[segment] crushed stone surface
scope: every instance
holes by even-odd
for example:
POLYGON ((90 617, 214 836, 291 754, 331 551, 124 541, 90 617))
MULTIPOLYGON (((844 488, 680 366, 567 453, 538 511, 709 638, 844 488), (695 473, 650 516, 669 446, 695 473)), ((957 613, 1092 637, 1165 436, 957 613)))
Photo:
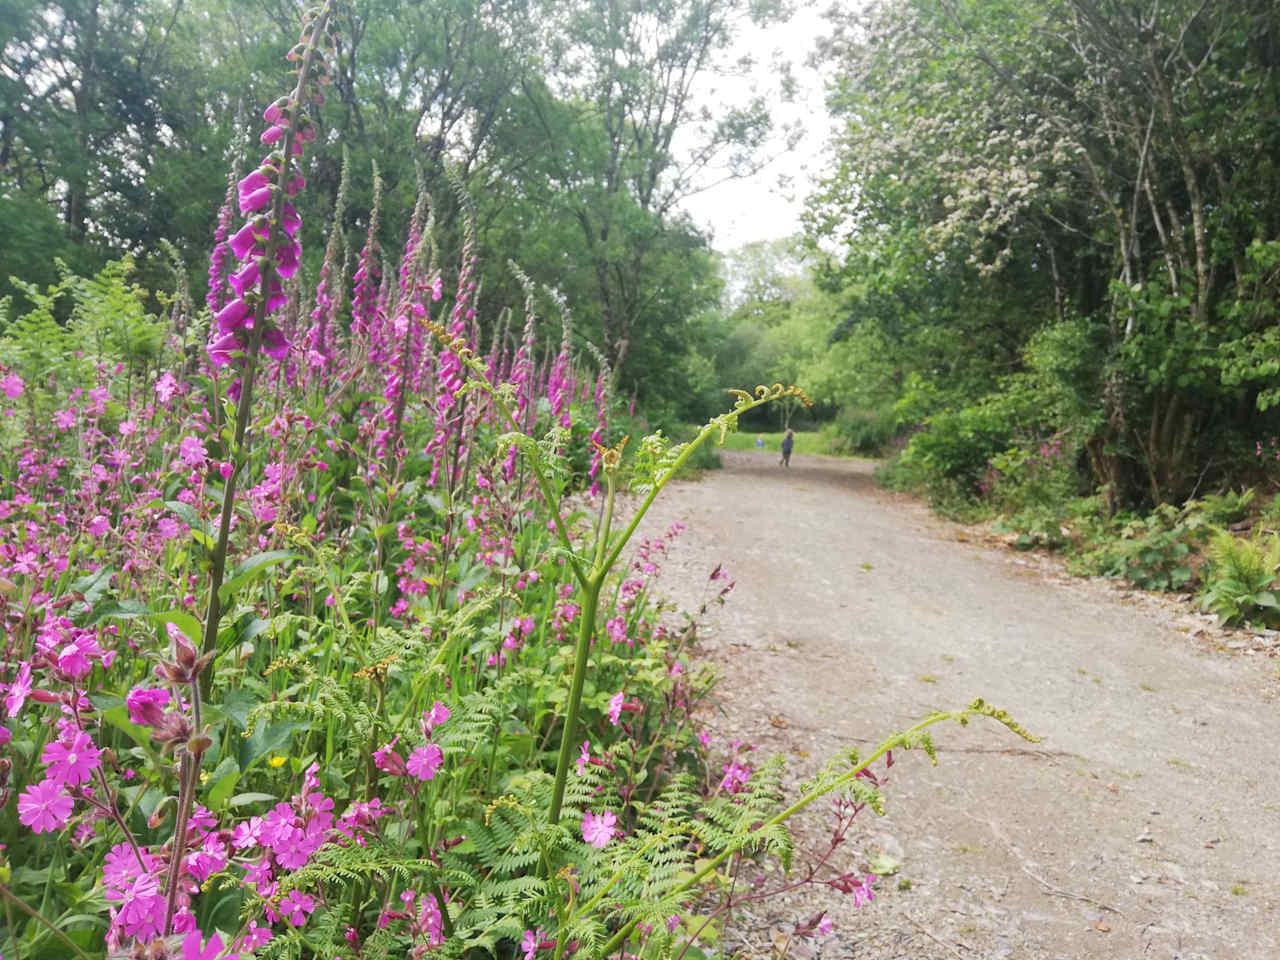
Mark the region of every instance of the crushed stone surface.
MULTIPOLYGON (((855 746, 864 753, 933 710, 953 710, 979 697, 1007 710, 1041 742, 1027 743, 992 721, 934 727, 938 766, 917 751, 896 755, 885 786, 887 814, 863 810, 820 879, 868 869, 874 857, 898 862, 897 874, 876 878, 874 902, 862 907, 827 885, 810 885, 736 909, 715 951, 728 956, 894 960, 1038 960, 1042 958, 1138 958, 1271 960, 1280 956, 1280 713, 1275 634, 1224 631, 1185 599, 1148 595, 1107 581, 1072 578, 1055 558, 1016 553, 983 531, 942 521, 916 501, 875 487, 869 462, 798 456, 783 470, 774 454, 723 451, 724 469, 667 488, 640 529, 655 537, 679 521, 689 529, 670 546, 662 587, 682 609, 697 609, 713 591, 707 576, 722 563, 736 586, 725 605, 710 607, 700 632, 701 652, 723 676, 702 719, 722 752, 736 739, 787 757, 792 787, 841 747, 855 746), (796 925, 825 910, 834 928, 826 938, 796 938, 796 925)), ((800 850, 824 851, 831 833, 832 806, 820 801, 796 823, 800 850)), ((776 871, 740 879, 773 890, 789 880, 776 871)), ((801 852, 790 879, 800 876, 807 856, 801 852)))

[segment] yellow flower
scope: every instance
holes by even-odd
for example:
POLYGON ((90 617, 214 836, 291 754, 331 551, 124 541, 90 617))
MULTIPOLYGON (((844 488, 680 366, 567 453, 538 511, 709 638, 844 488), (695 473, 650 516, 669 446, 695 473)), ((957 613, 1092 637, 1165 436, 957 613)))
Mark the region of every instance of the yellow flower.
POLYGON ((271 767, 278 769, 286 762, 287 758, 284 756, 277 755, 269 758, 268 762, 271 767))

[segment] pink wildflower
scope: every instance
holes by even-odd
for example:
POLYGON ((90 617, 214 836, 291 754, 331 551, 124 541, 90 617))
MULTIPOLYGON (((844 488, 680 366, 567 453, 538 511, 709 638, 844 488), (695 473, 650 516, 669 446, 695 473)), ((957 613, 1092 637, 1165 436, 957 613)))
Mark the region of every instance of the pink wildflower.
POLYGON ((290 892, 281 900, 280 905, 281 912, 292 926, 299 927, 305 924, 307 915, 314 911, 317 902, 313 897, 295 890, 290 892))
POLYGON ((16 716, 31 692, 31 665, 28 660, 20 664, 16 678, 9 687, 4 702, 8 717, 16 716))
POLYGON ((578 776, 582 776, 585 772, 586 766, 590 763, 591 759, 589 751, 589 741, 584 741, 580 748, 580 755, 576 762, 576 772, 578 776))
POLYGON ((15 373, 10 373, 0 381, 0 388, 3 392, 5 397, 10 400, 15 399, 23 394, 24 390, 24 384, 21 378, 15 373))
POLYGON ((131 690, 125 699, 130 721, 135 724, 153 727, 160 727, 165 721, 164 708, 168 706, 172 696, 167 689, 138 687, 131 690))
POLYGON ((589 811, 584 812, 581 828, 584 841, 597 849, 603 849, 614 836, 617 819, 616 815, 611 811, 606 810, 603 814, 597 815, 589 811))
POLYGON ((43 762, 49 765, 49 778, 60 784, 74 785, 86 782, 91 778, 93 770, 100 766, 100 751, 87 734, 76 730, 70 738, 61 738, 48 744, 45 748, 42 757, 43 762))
POLYGON ((27 788, 18 798, 19 820, 35 833, 50 832, 61 829, 70 818, 74 805, 72 799, 64 792, 62 783, 51 777, 27 788))
POLYGON ((624 701, 624 694, 620 691, 613 696, 610 700, 608 714, 611 724, 615 726, 618 725, 624 701))
POLYGON ((416 748, 411 754, 406 765, 407 772, 423 781, 427 781, 434 778, 443 761, 443 754, 440 747, 435 744, 429 744, 416 748))
POLYGON ((207 458, 207 450, 201 441, 193 436, 186 436, 180 441, 179 456, 183 463, 191 468, 202 466, 207 458))
POLYGON ((90 521, 87 528, 91 536, 99 537, 107 533, 110 528, 110 523, 106 517, 99 514, 90 521))
POLYGON ((214 933, 202 948, 201 941, 201 932, 197 929, 192 929, 183 940, 182 949, 182 960, 218 960, 223 949, 223 943, 219 934, 214 933))
POLYGON ((533 930, 526 930, 523 938, 520 947, 524 952, 524 960, 532 960, 538 950, 541 946, 546 935, 545 931, 540 927, 533 930))
POLYGON ((428 733, 433 729, 451 718, 451 713, 445 705, 437 700, 429 711, 424 711, 424 724, 428 733))
POLYGON ((723 766, 724 774, 719 788, 731 794, 740 793, 745 787, 751 775, 750 767, 732 761, 723 766))
POLYGON ((393 749, 400 738, 398 734, 394 739, 373 753, 376 769, 397 776, 406 776, 407 770, 404 760, 393 749))

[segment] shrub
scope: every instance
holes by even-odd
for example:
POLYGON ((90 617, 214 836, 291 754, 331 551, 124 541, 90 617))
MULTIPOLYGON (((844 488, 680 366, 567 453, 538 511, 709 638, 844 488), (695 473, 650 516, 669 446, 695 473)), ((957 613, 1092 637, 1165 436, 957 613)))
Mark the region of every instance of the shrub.
POLYGON ((999 403, 990 402, 938 414, 930 418, 921 430, 912 436, 902 456, 904 461, 922 468, 931 480, 950 480, 970 497, 977 495, 987 474, 989 461, 1010 446, 1016 431, 1008 412, 999 403))
POLYGON ((1144 518, 1120 519, 1114 524, 1115 538, 1102 537, 1091 547, 1083 551, 1072 565, 1076 572, 1123 578, 1145 590, 1178 591, 1193 585, 1195 578, 1193 555, 1213 533, 1213 528, 1194 512, 1183 511, 1170 505, 1161 505, 1144 518))
POLYGON ((875 409, 842 408, 833 424, 824 428, 823 432, 831 437, 830 441, 833 452, 844 454, 856 454, 871 457, 881 456, 889 447, 897 434, 897 418, 892 407, 883 407, 875 409))

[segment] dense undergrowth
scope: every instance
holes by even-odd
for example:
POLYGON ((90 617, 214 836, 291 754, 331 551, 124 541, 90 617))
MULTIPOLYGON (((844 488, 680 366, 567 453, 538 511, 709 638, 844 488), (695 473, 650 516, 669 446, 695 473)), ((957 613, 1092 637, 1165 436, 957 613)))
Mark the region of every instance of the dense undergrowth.
POLYGON ((1280 493, 1263 505, 1257 502, 1255 488, 1206 494, 1177 505, 1161 504, 1143 509, 1113 510, 1105 491, 1090 493, 1077 465, 1081 450, 1073 448, 1068 434, 1059 434, 1040 441, 1027 439, 999 451, 977 467, 981 453, 993 440, 980 430, 955 430, 954 422, 976 416, 968 409, 955 417, 936 418, 911 438, 902 451, 879 466, 876 477, 884 486, 924 494, 941 514, 963 522, 989 523, 995 532, 1007 535, 1015 549, 1061 551, 1075 575, 1121 578, 1144 590, 1193 593, 1203 608, 1218 615, 1223 624, 1276 626, 1280 619, 1280 493))
MULTIPOLYGON (((376 214, 349 283, 332 240, 313 293, 300 290, 297 195, 332 43, 328 4, 310 15, 295 51, 297 87, 265 110, 264 160, 230 185, 216 241, 205 308, 191 304, 182 279, 160 313, 124 260, 87 279, 68 271, 52 289, 22 287, 31 309, 6 304, 0 340, 0 610, 7 639, 0 665, 0 895, 5 922, 0 947, 11 958, 429 957, 702 956, 742 893, 721 883, 735 864, 794 854, 786 820, 820 798, 836 794, 841 822, 883 802, 873 764, 892 763, 894 749, 931 748, 930 725, 982 715, 1021 730, 986 703, 930 717, 864 756, 845 750, 784 801, 780 759, 754 760, 744 745, 713 742, 699 718, 716 678, 695 660, 693 621, 665 618, 654 587, 678 528, 650 540, 633 536, 653 497, 705 445, 761 404, 802 395, 780 386, 735 395, 733 408, 676 445, 658 434, 629 443, 614 424, 609 370, 572 352, 568 311, 558 296, 528 282, 524 318, 482 316, 469 237, 447 290, 427 196, 420 197, 396 270, 377 246, 376 214), (614 508, 625 485, 641 499, 626 519, 614 508), (549 331, 540 304, 561 317, 549 331)), ((854 865, 812 878, 867 902, 871 887, 854 865)), ((707 602, 723 600, 733 585, 722 566, 707 572, 707 602)), ((809 917, 796 932, 820 936, 831 923, 809 917)))

